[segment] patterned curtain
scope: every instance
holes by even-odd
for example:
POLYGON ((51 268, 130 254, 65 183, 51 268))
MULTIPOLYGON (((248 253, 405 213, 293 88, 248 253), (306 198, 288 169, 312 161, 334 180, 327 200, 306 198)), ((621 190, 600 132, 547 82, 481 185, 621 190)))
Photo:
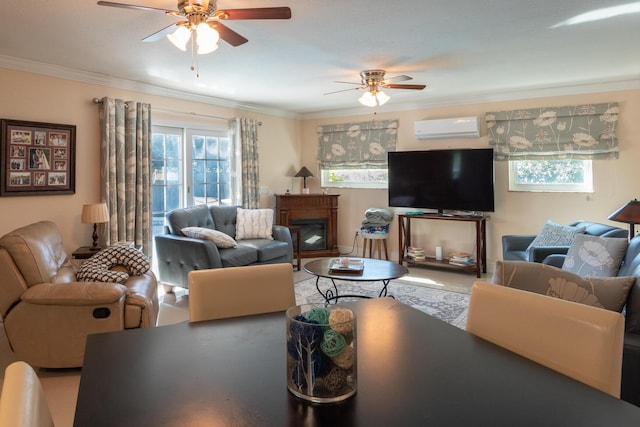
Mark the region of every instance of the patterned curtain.
POLYGON ((118 242, 133 242, 137 246, 141 246, 144 254, 151 255, 151 161, 151 106, 143 103, 103 98, 99 110, 101 134, 101 197, 107 204, 110 216, 109 229, 107 236, 107 244, 118 242))
POLYGON ((234 198, 246 209, 252 209, 259 208, 259 180, 258 131, 259 121, 253 119, 243 118, 235 118, 235 129, 233 129, 234 139, 234 157, 236 160, 237 169, 241 169, 241 173, 232 169, 231 175, 234 198), (240 180, 237 179, 241 176, 240 180))
POLYGON ((321 126, 317 129, 318 137, 318 159, 321 168, 366 169, 387 168, 387 151, 396 151, 398 119, 381 121, 376 120, 367 122, 338 124, 321 126))
POLYGON ((549 108, 545 108, 485 113, 490 145, 494 146, 495 160, 529 160, 618 158, 618 141, 615 134, 619 110, 617 103, 603 103, 605 104, 583 105, 549 108))

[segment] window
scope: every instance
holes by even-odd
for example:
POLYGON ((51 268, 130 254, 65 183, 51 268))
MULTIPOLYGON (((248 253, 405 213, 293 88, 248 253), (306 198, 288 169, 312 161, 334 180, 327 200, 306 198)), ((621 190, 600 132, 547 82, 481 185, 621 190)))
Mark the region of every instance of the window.
POLYGON ((232 194, 230 179, 231 145, 227 130, 199 130, 175 127, 154 126, 152 138, 152 199, 153 235, 163 233, 165 213, 175 209, 198 204, 217 205, 231 204, 232 194))
POLYGON ((386 188, 388 184, 387 153, 396 149, 398 120, 374 120, 366 122, 333 124, 318 127, 318 158, 320 169, 322 187, 353 188, 386 188))
POLYGON ((592 173, 592 160, 564 159, 566 160, 509 160, 509 191, 548 192, 593 192, 592 173))
POLYGON ((321 186, 331 188, 387 188, 388 182, 388 169, 359 169, 327 168, 321 170, 321 186))

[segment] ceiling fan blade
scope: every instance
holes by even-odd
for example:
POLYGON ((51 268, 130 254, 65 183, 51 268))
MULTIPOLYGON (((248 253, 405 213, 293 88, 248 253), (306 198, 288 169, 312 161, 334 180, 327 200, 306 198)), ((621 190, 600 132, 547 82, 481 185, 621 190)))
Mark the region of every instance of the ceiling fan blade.
POLYGON ((403 89, 420 90, 424 89, 427 85, 419 85, 399 84, 387 84, 383 85, 384 88, 393 89, 403 89))
POLYGON ((150 35, 142 39, 143 42, 154 42, 159 40, 175 30, 177 26, 181 25, 181 23, 173 23, 150 35))
POLYGON ((413 78, 409 76, 405 75, 400 75, 392 77, 388 78, 384 78, 383 83, 386 83, 393 80, 397 82, 402 81, 412 80, 413 78))
POLYGON ((218 10, 214 16, 220 19, 231 20, 240 20, 263 19, 291 19, 291 9, 288 7, 267 7, 265 8, 256 8, 236 9, 218 10))
POLYGON ((348 84, 362 86, 362 83, 358 82, 354 82, 338 81, 334 81, 335 83, 348 84))
POLYGON ((360 90, 364 88, 365 87, 358 87, 354 88, 346 89, 336 91, 328 92, 329 93, 325 93, 322 95, 327 95, 332 94, 349 91, 356 90, 360 90))
POLYGON ((138 10, 149 11, 159 11, 167 14, 180 16, 179 11, 150 7, 146 6, 134 5, 121 3, 106 1, 98 1, 97 4, 101 6, 117 7, 122 8, 138 10))
POLYGON ((228 43, 233 46, 238 46, 248 42, 248 39, 247 39, 238 33, 234 31, 225 25, 218 21, 211 21, 210 24, 215 27, 220 36, 220 38, 228 43))

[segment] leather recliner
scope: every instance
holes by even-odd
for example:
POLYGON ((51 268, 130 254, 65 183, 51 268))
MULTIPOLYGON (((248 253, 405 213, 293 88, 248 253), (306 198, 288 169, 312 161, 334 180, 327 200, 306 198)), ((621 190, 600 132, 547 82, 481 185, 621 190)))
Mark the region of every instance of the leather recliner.
POLYGON ((69 260, 62 243, 62 237, 57 226, 50 221, 42 221, 15 230, 0 238, 0 312, 9 343, 17 358, 37 367, 54 368, 69 368, 82 366, 86 341, 88 334, 156 326, 159 308, 156 278, 151 271, 138 276, 130 276, 124 284, 100 282, 79 282, 76 278, 76 270, 84 260, 69 260))

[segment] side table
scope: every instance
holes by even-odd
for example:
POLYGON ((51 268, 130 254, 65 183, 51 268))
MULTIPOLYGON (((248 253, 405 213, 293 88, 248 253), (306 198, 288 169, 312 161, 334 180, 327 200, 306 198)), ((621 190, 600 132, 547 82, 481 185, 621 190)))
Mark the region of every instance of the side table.
POLYGON ((93 249, 89 246, 83 246, 78 248, 72 253, 72 257, 75 259, 88 259, 102 249, 102 248, 93 249))

